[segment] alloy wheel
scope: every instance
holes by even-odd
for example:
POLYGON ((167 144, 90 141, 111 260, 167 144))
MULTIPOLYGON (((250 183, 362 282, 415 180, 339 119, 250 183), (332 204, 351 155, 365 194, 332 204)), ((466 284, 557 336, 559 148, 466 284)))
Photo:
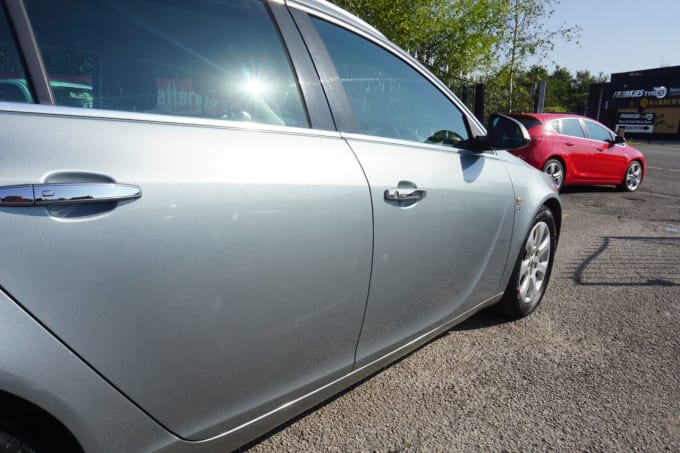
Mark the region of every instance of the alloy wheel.
POLYGON ((639 162, 635 161, 629 165, 625 177, 625 182, 626 188, 630 191, 634 191, 638 188, 641 183, 642 177, 642 168, 639 162))
POLYGON ((544 167, 543 171, 550 176, 553 180, 558 189, 561 188, 563 182, 564 174, 563 168, 559 161, 555 160, 550 160, 544 167))
POLYGON ((518 283, 518 295, 520 300, 526 304, 532 304, 536 298, 541 296, 543 287, 548 273, 551 254, 551 239, 549 226, 544 222, 539 222, 535 224, 530 233, 525 246, 524 255, 520 265, 518 283))

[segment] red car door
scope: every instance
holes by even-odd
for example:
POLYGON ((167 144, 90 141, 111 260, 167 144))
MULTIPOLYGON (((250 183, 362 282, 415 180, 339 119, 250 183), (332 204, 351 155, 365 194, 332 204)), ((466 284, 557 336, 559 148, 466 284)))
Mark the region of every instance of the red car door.
POLYGON ((614 137, 613 133, 601 125, 593 121, 588 120, 584 120, 589 139, 594 150, 592 156, 591 165, 594 178, 598 180, 607 181, 611 181, 617 183, 621 181, 627 162, 625 157, 621 152, 621 147, 613 144, 614 137))
POLYGON ((594 178, 591 162, 595 151, 590 140, 587 139, 585 132, 578 118, 564 118, 560 120, 561 146, 565 155, 567 177, 570 181, 577 180, 590 180, 594 178))

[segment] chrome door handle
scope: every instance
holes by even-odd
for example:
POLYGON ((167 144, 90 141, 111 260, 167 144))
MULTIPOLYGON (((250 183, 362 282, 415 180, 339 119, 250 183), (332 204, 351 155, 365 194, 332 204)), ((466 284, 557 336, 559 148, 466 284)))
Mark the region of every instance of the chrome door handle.
POLYGON ((56 184, 31 184, 0 187, 0 206, 7 207, 24 207, 69 204, 77 204, 111 202, 116 202, 136 199, 141 197, 141 188, 135 185, 111 183, 58 183, 56 184))
POLYGON ((395 201, 409 201, 420 200, 426 197, 427 193, 425 190, 418 189, 400 188, 402 189, 385 190, 384 197, 386 200, 395 201))

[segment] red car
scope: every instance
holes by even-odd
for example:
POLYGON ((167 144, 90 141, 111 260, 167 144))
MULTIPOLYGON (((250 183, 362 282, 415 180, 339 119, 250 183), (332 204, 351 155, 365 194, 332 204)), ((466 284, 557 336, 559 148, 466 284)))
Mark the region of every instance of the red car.
POLYGON ((633 192, 638 189, 646 173, 646 160, 641 152, 625 143, 624 139, 593 119, 581 115, 549 113, 509 114, 522 123, 527 129, 531 137, 531 143, 523 148, 514 150, 513 154, 552 177, 558 189, 565 185, 616 185, 620 190, 633 192))

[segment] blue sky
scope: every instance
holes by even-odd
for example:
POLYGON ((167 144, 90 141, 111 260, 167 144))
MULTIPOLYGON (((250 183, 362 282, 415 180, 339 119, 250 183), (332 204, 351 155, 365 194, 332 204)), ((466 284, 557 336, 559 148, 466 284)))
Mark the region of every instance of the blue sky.
POLYGON ((680 65, 680 0, 561 0, 555 9, 555 13, 546 24, 550 30, 557 28, 562 24, 582 26, 580 46, 573 42, 567 43, 560 41, 555 42, 555 49, 544 59, 537 62, 552 71, 556 64, 568 68, 573 75, 579 70, 589 70, 593 75, 603 72, 608 76, 613 73, 668 66, 680 65))

